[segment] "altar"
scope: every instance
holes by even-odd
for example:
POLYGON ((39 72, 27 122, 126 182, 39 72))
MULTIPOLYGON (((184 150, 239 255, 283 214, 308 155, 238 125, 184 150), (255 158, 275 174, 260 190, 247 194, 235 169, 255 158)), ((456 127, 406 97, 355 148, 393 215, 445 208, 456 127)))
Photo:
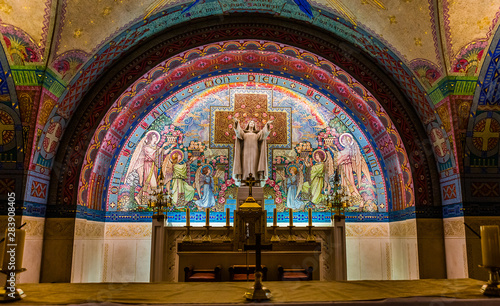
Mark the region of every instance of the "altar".
MULTIPOLYGON (((238 226, 214 227, 208 227, 209 242, 206 238, 207 234, 207 227, 189 227, 190 241, 187 241, 188 227, 167 226, 163 214, 153 218, 150 282, 184 282, 184 267, 191 267, 209 269, 221 265, 221 281, 229 281, 229 275, 228 268, 234 265, 255 265, 255 251, 245 251, 241 241, 238 236, 249 229, 238 229, 238 226)), ((331 281, 336 280, 347 280, 346 266, 345 239, 345 217, 336 215, 332 226, 314 227, 303 227, 270 226, 264 221, 262 225, 262 244, 271 245, 272 250, 262 250, 262 264, 268 269, 267 280, 272 281, 278 280, 278 266, 293 268, 308 267, 313 267, 313 280, 331 281)), ((238 211, 235 211, 235 223, 238 224, 238 211)), ((263 215, 267 214, 264 209, 263 215)))

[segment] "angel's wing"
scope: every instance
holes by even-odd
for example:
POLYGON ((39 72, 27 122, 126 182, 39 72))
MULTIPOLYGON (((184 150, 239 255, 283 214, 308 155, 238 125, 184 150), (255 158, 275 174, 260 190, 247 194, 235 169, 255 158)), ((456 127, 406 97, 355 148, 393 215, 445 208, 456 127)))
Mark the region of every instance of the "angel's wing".
POLYGON ((327 185, 328 194, 330 192, 331 188, 330 181, 330 177, 335 174, 335 164, 334 160, 331 155, 329 151, 327 151, 326 154, 327 155, 325 167, 325 181, 327 185))
POLYGON ((276 182, 285 190, 287 185, 286 174, 285 170, 276 170, 277 178, 276 177, 276 182), (278 181, 278 177, 281 177, 281 181, 278 181))
POLYGON ((213 178, 214 184, 214 188, 213 192, 216 194, 218 193, 219 179, 222 181, 224 181, 224 174, 225 172, 223 170, 217 169, 213 178))
POLYGON ((285 170, 276 170, 276 172, 277 176, 281 177, 281 180, 286 180, 285 174, 285 170))
POLYGON ((299 170, 298 171, 296 175, 297 175, 297 189, 296 196, 294 197, 298 198, 301 191, 302 191, 302 187, 304 183, 304 179, 303 170, 302 172, 303 168, 302 167, 298 167, 299 170))
POLYGON ((163 173, 165 181, 169 187, 169 184, 173 177, 173 165, 170 159, 170 155, 166 155, 163 161, 161 170, 163 173))
POLYGON ((146 138, 147 137, 143 137, 139 142, 136 147, 133 154, 131 159, 129 165, 125 178, 127 178, 129 175, 131 173, 135 170, 143 166, 145 157, 143 153, 143 149, 146 138))
POLYGON ((202 195, 201 190, 201 186, 200 182, 202 174, 201 175, 201 171, 203 167, 203 165, 202 165, 196 170, 195 177, 195 187, 198 193, 198 195, 200 198, 201 200, 202 195))
POLYGON ((353 166, 353 169, 357 176, 357 187, 359 188, 361 184, 361 180, 363 172, 369 182, 371 182, 371 178, 366 161, 364 159, 359 147, 354 139, 350 147, 350 155, 353 166))

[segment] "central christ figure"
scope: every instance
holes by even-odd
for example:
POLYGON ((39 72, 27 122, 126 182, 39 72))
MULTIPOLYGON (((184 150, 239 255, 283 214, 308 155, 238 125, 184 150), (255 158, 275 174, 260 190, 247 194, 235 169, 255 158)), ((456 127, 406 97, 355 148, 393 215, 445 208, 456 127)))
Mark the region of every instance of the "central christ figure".
POLYGON ((239 121, 235 117, 234 122, 234 128, 236 135, 234 150, 233 177, 237 186, 241 186, 241 181, 244 180, 252 173, 254 177, 262 183, 266 181, 268 175, 267 152, 267 138, 270 133, 272 121, 268 121, 261 130, 257 130, 256 124, 253 120, 249 122, 243 130, 239 121))

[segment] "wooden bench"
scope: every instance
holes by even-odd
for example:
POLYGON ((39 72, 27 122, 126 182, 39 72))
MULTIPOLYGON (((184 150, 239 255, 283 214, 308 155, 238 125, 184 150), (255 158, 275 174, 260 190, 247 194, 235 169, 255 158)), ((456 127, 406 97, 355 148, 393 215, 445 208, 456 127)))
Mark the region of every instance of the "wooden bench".
POLYGON ((185 282, 220 282, 221 280, 221 266, 219 265, 212 269, 196 269, 192 266, 184 268, 185 274, 185 282))
POLYGON ((305 281, 312 280, 312 277, 313 267, 303 268, 283 268, 282 266, 278 266, 278 279, 281 281, 305 281))
MULTIPOLYGON (((234 265, 229 268, 229 271, 230 281, 254 281, 255 279, 255 265, 234 265)), ((267 280, 267 268, 265 265, 261 265, 262 269, 263 278, 262 279, 263 281, 267 280)))

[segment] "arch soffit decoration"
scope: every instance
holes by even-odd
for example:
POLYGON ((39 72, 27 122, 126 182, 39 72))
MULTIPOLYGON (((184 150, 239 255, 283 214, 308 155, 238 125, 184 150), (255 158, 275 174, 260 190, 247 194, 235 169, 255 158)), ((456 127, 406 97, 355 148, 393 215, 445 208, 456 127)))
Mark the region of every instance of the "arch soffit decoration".
POLYGON ((7 191, 14 191, 19 194, 16 198, 19 202, 21 199, 21 189, 13 186, 23 186, 22 179, 13 179, 12 174, 18 171, 22 176, 24 167, 24 145, 23 130, 20 109, 14 82, 7 57, 5 52, 3 46, 0 46, 0 122, 2 126, 0 146, 0 153, 2 156, 1 168, 0 172, 5 172, 8 174, 6 178, 1 178, 7 191))
MULTIPOLYGON (((186 20, 176 14, 182 9, 181 5, 167 9, 131 26, 117 35, 107 43, 91 58, 74 78, 61 97, 59 107, 52 112, 51 118, 60 121, 64 129, 67 125, 67 120, 73 115, 78 103, 101 74, 121 56, 143 41, 156 35, 167 28, 167 21, 171 30, 181 27, 177 24, 186 20)), ((365 52, 371 57, 389 73, 401 87, 412 102, 423 123, 427 126, 434 121, 434 126, 441 127, 441 121, 434 111, 433 103, 426 97, 424 90, 409 68, 399 59, 398 55, 367 31, 360 27, 353 26, 335 13, 322 9, 321 15, 325 22, 311 27, 322 27, 322 31, 335 29, 335 36, 339 35, 344 39, 365 52)), ((35 155, 32 160, 36 162, 40 160, 42 164, 35 164, 31 168, 38 172, 48 175, 55 152, 46 153, 42 145, 49 125, 47 124, 40 139, 37 147, 41 148, 35 155), (42 163, 49 165, 47 169, 43 169, 42 163)), ((455 168, 453 156, 443 156, 439 159, 449 160, 447 169, 455 168)), ((301 20, 302 16, 297 16, 296 21, 310 27, 307 19, 301 20)), ((297 28, 297 24, 289 23, 290 29, 297 28)), ((255 13, 257 19, 261 15, 267 15, 264 13, 255 13)), ((448 141, 445 137, 446 148, 450 148, 448 141)), ((350 52, 358 53, 359 51, 351 48, 350 52)), ((290 16, 286 21, 296 20, 290 16)), ((222 21, 229 18, 224 16, 222 21)), ((200 19, 193 19, 192 23, 200 19)), ((210 39, 208 35, 203 38, 210 39)), ((238 20, 245 19, 237 17, 238 20)), ((452 154, 451 150, 447 151, 452 154)))
MULTIPOLYGON (((365 66, 368 60, 364 59, 362 63, 358 60, 360 56, 351 50, 346 52, 334 44, 315 37, 310 34, 291 29, 289 24, 283 26, 284 21, 260 24, 254 18, 252 23, 248 24, 234 23, 221 24, 219 20, 211 24, 206 21, 198 27, 196 33, 189 42, 196 47, 198 41, 208 40, 219 41, 232 36, 243 37, 247 36, 260 38, 274 36, 276 40, 297 41, 304 43, 316 52, 334 60, 342 66, 347 67, 377 96, 390 111, 390 117, 396 117, 396 127, 404 133, 403 137, 407 150, 414 153, 411 158, 412 166, 418 165, 412 169, 415 177, 426 178, 435 178, 436 169, 432 170, 435 165, 428 162, 429 156, 424 155, 419 145, 426 141, 420 125, 413 122, 413 116, 408 114, 408 109, 404 107, 404 103, 398 103, 403 97, 393 84, 389 89, 386 83, 382 82, 379 77, 362 69, 358 70, 358 65, 365 66), (420 143, 415 139, 414 135, 419 135, 420 143), (244 32, 233 32, 237 29, 244 32)), ((100 90, 99 94, 90 94, 85 97, 86 103, 80 104, 77 120, 72 120, 70 136, 66 133, 62 143, 76 149, 63 152, 58 152, 57 160, 66 160, 70 158, 74 162, 67 166, 72 170, 60 172, 64 173, 56 186, 51 186, 51 198, 62 204, 74 203, 75 197, 75 174, 80 171, 74 166, 81 165, 83 157, 82 149, 89 141, 88 137, 89 131, 103 118, 103 112, 116 97, 116 92, 122 92, 126 88, 124 84, 130 83, 132 79, 144 74, 152 65, 167 57, 174 55, 174 49, 186 50, 186 33, 176 40, 161 37, 149 45, 156 43, 156 48, 150 48, 148 52, 149 59, 140 61, 146 57, 145 53, 125 63, 128 76, 118 82, 118 69, 111 69, 114 80, 102 86, 103 82, 95 86, 100 90), (80 138, 74 138, 75 130, 84 131, 80 138)), ((430 180, 419 179, 420 183, 416 196, 417 202, 423 205, 436 204, 439 196, 432 192, 430 180)), ((86 76, 88 69, 88 63, 81 74, 86 76)), ((176 32, 170 30, 169 35, 176 32)), ((123 70, 119 75, 123 78, 123 70)), ((141 52, 148 50, 143 48, 141 52)), ((414 88, 419 87, 414 84, 414 88)))
MULTIPOLYGON (((480 173, 484 175, 498 177, 498 157, 500 150, 500 94, 497 89, 500 82, 500 27, 497 26, 496 31, 492 38, 481 68, 475 93, 470 110, 470 114, 467 127, 466 142, 466 152, 464 155, 464 171, 466 175, 470 177, 474 173, 480 173)), ((495 183, 491 183, 485 182, 485 186, 494 186, 495 183)))
MULTIPOLYGON (((402 174, 407 192, 403 197, 408 200, 407 206, 414 206, 413 184, 408 158, 399 134, 384 109, 372 95, 358 82, 342 69, 326 60, 302 50, 289 46, 268 41, 264 43, 253 41, 230 41, 198 47, 171 58, 157 65, 131 85, 111 106, 93 136, 86 154, 80 177, 78 196, 78 205, 88 205, 90 173, 111 177, 107 170, 110 162, 115 167, 115 158, 123 148, 124 140, 150 111, 151 107, 170 98, 165 98, 193 82, 191 73, 195 73, 194 82, 200 82, 209 74, 213 78, 217 71, 213 71, 213 67, 230 74, 241 72, 241 67, 252 68, 253 73, 266 71, 270 77, 280 77, 305 86, 315 84, 320 91, 311 90, 310 95, 324 91, 324 99, 330 99, 343 109, 348 109, 355 118, 353 122, 364 127, 360 131, 372 140, 371 152, 379 153, 372 146, 384 148, 379 154, 382 159, 389 158, 394 168, 389 175, 390 177, 402 172, 401 167, 406 172, 402 174), (113 156, 111 162, 107 157, 95 161, 95 157, 113 156)), ((381 169, 389 167, 384 163, 381 169)))

